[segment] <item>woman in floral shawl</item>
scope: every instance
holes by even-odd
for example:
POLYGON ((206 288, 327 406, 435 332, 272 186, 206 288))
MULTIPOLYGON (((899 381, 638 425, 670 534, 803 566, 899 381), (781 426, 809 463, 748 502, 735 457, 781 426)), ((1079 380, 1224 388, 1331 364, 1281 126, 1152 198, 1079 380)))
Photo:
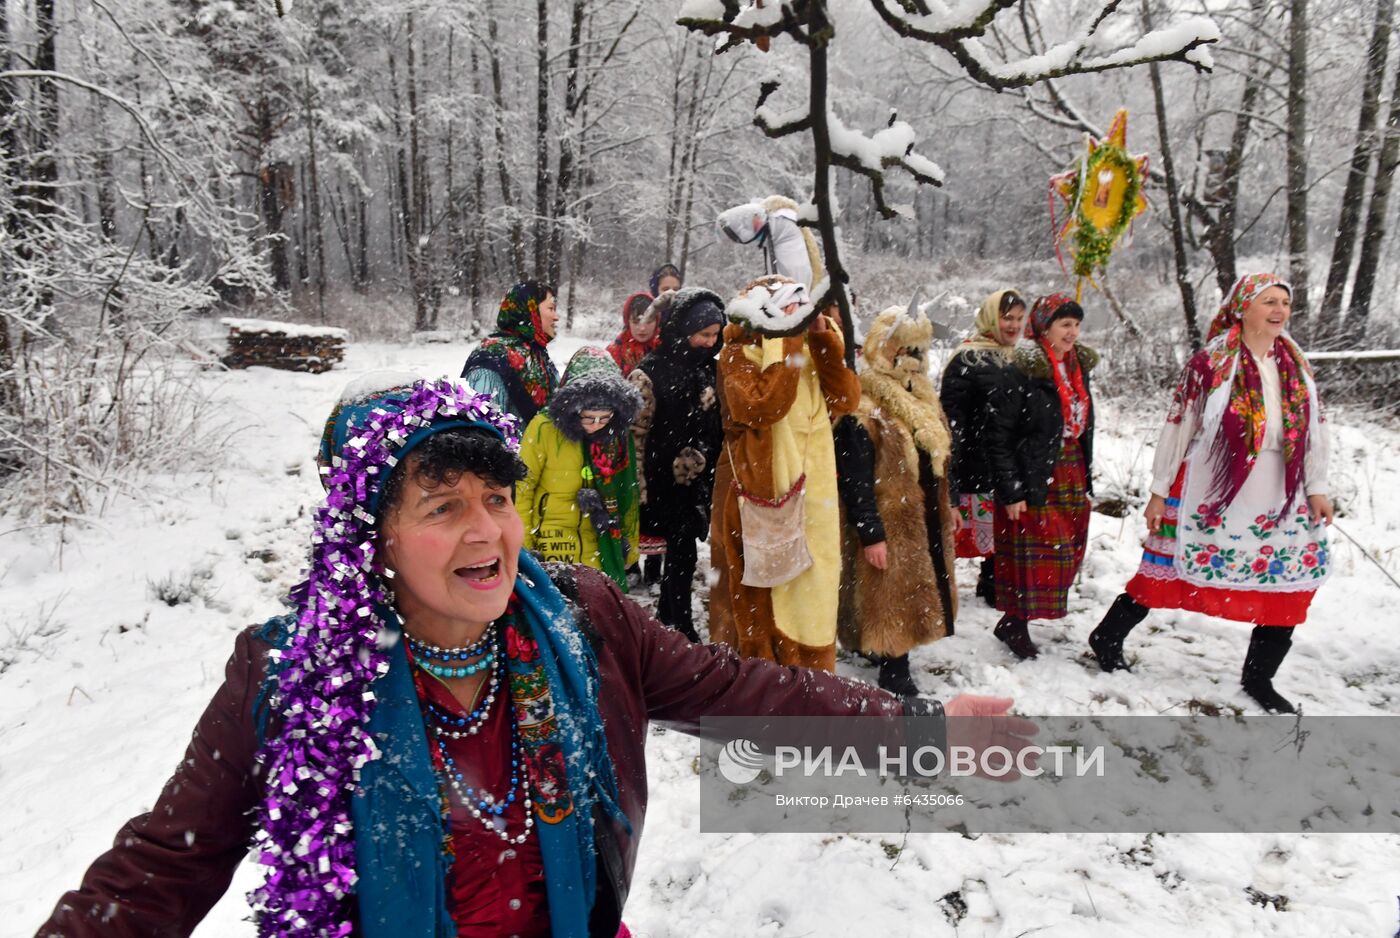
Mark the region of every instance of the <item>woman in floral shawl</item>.
POLYGON ((546 403, 559 383, 558 371, 550 359, 546 347, 555 338, 558 317, 554 288, 536 281, 524 281, 513 286, 503 299, 498 312, 497 328, 468 356, 461 375, 473 389, 489 395, 507 412, 527 424, 546 403))
POLYGON ((1326 485, 1328 442, 1314 379, 1302 352, 1285 331, 1291 312, 1291 287, 1270 273, 1242 276, 1212 322, 1206 346, 1190 359, 1179 382, 1156 450, 1151 497, 1145 510, 1149 531, 1140 568, 1089 640, 1104 671, 1123 669, 1122 646, 1127 633, 1154 608, 1176 608, 1255 624, 1241 677, 1244 690, 1268 712, 1295 713, 1295 707, 1273 689, 1272 679, 1291 645, 1293 627, 1304 622, 1313 594, 1330 570, 1326 527, 1334 516, 1326 485))

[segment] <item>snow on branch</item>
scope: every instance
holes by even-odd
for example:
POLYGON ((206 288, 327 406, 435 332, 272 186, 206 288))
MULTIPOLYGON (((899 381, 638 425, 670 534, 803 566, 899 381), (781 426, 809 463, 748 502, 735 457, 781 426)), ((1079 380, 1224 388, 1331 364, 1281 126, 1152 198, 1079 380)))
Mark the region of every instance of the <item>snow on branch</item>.
MULTIPOLYGON (((847 127, 829 108, 826 117, 832 164, 864 176, 870 181, 875 204, 882 217, 888 219, 906 213, 884 201, 884 170, 897 167, 904 169, 920 184, 943 186, 945 174, 935 162, 914 151, 916 133, 911 125, 901 120, 892 112, 886 127, 872 135, 847 127)), ((808 107, 781 110, 768 105, 769 98, 781 88, 781 82, 769 79, 761 84, 754 122, 769 138, 777 138, 812 129, 812 117, 808 107)))
POLYGON ((782 86, 778 80, 766 80, 760 86, 760 96, 755 108, 754 123, 770 138, 778 138, 811 128, 811 119, 809 109, 803 108, 780 112, 767 105, 767 99, 782 86))
POLYGON ((892 111, 887 127, 871 136, 845 126, 833 112, 827 111, 827 123, 831 146, 831 160, 833 164, 864 176, 870 181, 875 206, 883 218, 889 219, 906 213, 890 205, 884 200, 885 169, 896 167, 905 169, 918 183, 941 187, 945 178, 942 169, 931 160, 913 151, 916 135, 911 125, 896 118, 892 111))
POLYGON ((752 41, 766 52, 769 40, 779 35, 788 34, 799 41, 806 41, 800 25, 805 18, 804 10, 809 0, 753 0, 744 4, 737 0, 685 0, 676 20, 676 24, 707 35, 724 37, 716 46, 716 52, 723 52, 746 41, 752 41))
POLYGON ((998 12, 1015 4, 1006 0, 975 0, 943 6, 942 12, 913 16, 893 10, 890 0, 870 0, 878 15, 898 34, 933 44, 951 54, 973 79, 997 91, 1028 86, 1051 78, 1097 72, 1158 61, 1183 61, 1202 71, 1210 71, 1214 64, 1208 46, 1222 38, 1218 27, 1210 17, 1193 16, 1149 33, 1123 48, 1105 52, 1094 48, 1099 26, 1119 7, 1121 0, 1107 0, 1087 26, 1072 38, 1049 47, 1044 52, 1011 62, 997 62, 980 40, 998 12))

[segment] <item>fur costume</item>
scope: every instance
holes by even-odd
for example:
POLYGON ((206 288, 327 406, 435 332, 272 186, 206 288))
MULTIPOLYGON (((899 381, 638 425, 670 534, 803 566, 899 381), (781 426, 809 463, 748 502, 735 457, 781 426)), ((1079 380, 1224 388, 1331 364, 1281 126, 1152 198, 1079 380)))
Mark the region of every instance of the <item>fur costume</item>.
POLYGON ((779 663, 833 669, 840 572, 840 523, 831 417, 851 412, 859 402, 859 380, 843 361, 844 344, 837 326, 828 319, 825 331, 777 338, 733 322, 726 326, 718 370, 725 441, 717 462, 711 530, 711 561, 719 576, 711 594, 711 639, 732 644, 744 656, 765 658, 779 663), (736 480, 744 490, 760 497, 777 499, 806 473, 806 541, 814 562, 811 567, 791 581, 770 589, 743 586, 743 534, 736 480))
POLYGON ((840 621, 842 644, 867 653, 897 658, 913 648, 952 633, 958 604, 953 568, 956 515, 949 501, 946 471, 950 455, 950 435, 927 371, 927 351, 932 334, 932 324, 923 316, 912 317, 894 307, 878 316, 865 341, 865 368, 860 377, 863 395, 857 417, 873 442, 876 503, 887 534, 888 566, 882 572, 863 560, 856 534, 843 525, 845 565, 842 587, 840 621))

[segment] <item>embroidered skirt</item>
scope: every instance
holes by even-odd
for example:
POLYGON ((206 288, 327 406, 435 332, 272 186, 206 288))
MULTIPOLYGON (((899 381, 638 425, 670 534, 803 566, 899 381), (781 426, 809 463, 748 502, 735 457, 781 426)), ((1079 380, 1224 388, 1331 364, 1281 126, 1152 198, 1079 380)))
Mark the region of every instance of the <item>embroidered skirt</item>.
POLYGON ((1187 469, 1184 464, 1173 484, 1160 531, 1148 535, 1138 573, 1127 583, 1126 592, 1137 602, 1150 608, 1174 608, 1251 624, 1291 626, 1304 623, 1316 586, 1327 574, 1329 554, 1325 531, 1315 531, 1308 522, 1306 502, 1301 500, 1284 519, 1268 507, 1268 499, 1255 498, 1251 481, 1271 481, 1276 474, 1277 485, 1258 486, 1269 493, 1282 493, 1282 461, 1273 454, 1262 453, 1246 486, 1220 517, 1187 511, 1184 524, 1181 510, 1187 469), (1245 519, 1234 524, 1248 534, 1231 534, 1231 515, 1245 519), (1180 542, 1184 530, 1187 543, 1180 542))
POLYGON ((1043 506, 1028 506, 1017 522, 1011 521, 1002 505, 995 507, 995 569, 997 609, 1023 619, 1053 619, 1065 617, 1067 592, 1080 567, 1087 547, 1090 507, 1087 495, 1087 477, 1082 445, 1077 438, 1062 445, 1043 506))
POLYGON ((960 558, 990 557, 994 551, 995 503, 992 494, 963 494, 958 501, 958 525, 955 537, 956 556, 960 558))

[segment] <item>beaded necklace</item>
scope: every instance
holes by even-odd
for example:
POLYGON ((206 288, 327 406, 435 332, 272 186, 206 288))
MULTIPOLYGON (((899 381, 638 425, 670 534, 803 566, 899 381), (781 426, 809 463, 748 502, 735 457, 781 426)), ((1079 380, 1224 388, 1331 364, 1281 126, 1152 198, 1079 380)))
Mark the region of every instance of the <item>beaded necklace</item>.
POLYGON ((467 645, 443 648, 420 640, 404 632, 416 666, 439 678, 449 679, 467 677, 492 667, 497 661, 496 643, 497 631, 493 621, 477 640, 467 645), (455 666, 454 662, 470 662, 455 666))
POLYGON ((527 772, 522 771, 520 755, 520 736, 518 726, 512 719, 511 748, 511 775, 506 794, 502 798, 483 790, 479 791, 466 783, 462 773, 440 740, 437 744, 442 760, 443 774, 448 786, 462 805, 486 830, 494 834, 505 843, 512 846, 523 844, 529 837, 534 824, 532 800, 530 796, 527 772), (519 834, 511 835, 501 816, 518 797, 523 801, 525 817, 523 829, 519 834))
POLYGON ((478 733, 483 725, 496 698, 501 683, 500 676, 501 669, 498 663, 491 671, 482 702, 465 716, 457 716, 430 700, 425 701, 427 705, 428 726, 437 737, 455 740, 463 739, 478 733))

